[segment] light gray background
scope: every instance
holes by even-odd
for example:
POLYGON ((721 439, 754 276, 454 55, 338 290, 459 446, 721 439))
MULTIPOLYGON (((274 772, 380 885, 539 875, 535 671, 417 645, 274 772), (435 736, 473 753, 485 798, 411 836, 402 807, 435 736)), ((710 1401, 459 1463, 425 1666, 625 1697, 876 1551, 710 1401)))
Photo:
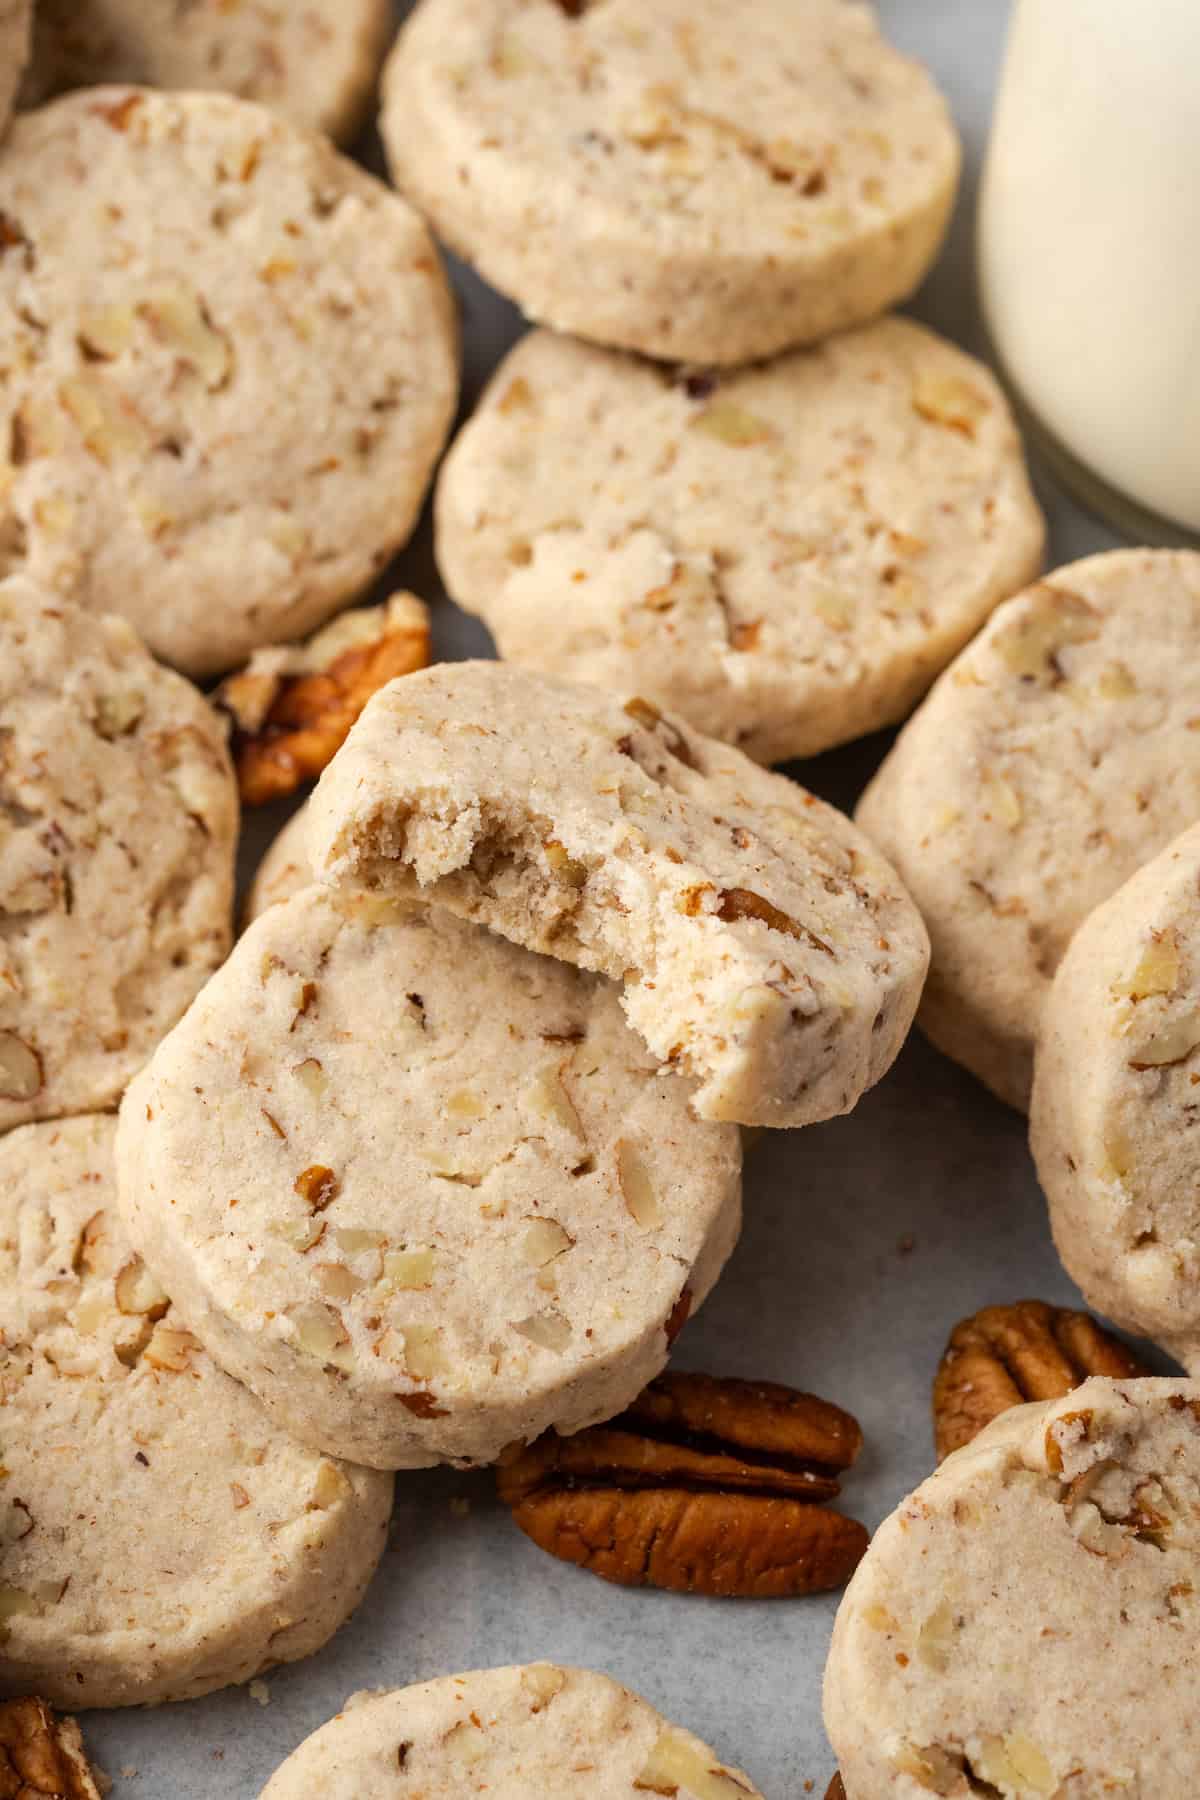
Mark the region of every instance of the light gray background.
MULTIPOLYGON (((390 1549, 360 1611, 324 1654, 268 1677, 270 1704, 261 1708, 244 1689, 147 1713, 94 1714, 83 1723, 120 1800, 250 1800, 281 1760, 359 1687, 401 1684, 474 1667, 547 1658, 593 1666, 627 1683, 750 1772, 770 1800, 822 1794, 833 1767, 819 1716, 821 1674, 836 1598, 738 1603, 618 1589, 550 1559, 522 1538, 493 1498, 490 1476, 441 1472, 400 1476, 390 1549)), ((929 1383, 950 1325, 983 1304, 1028 1296, 1078 1301, 1054 1257, 1020 1119, 914 1037, 892 1073, 847 1120, 763 1140, 747 1161, 745 1235, 716 1293, 679 1342, 681 1366, 795 1383, 842 1403, 862 1420, 867 1445, 841 1504, 872 1527, 930 1470, 929 1383)), ((929 64, 952 103, 967 146, 967 169, 951 240, 912 312, 975 351, 983 350, 971 267, 975 187, 1008 10, 1003 0, 881 0, 888 35, 929 64)), ((522 330, 518 315, 460 267, 468 407, 495 360, 522 330)), ((436 649, 441 656, 487 653, 487 634, 441 596, 426 526, 387 578, 436 599, 436 649)), ((796 769, 808 786, 848 808, 887 745, 881 736, 796 769)), ((1051 564, 1112 545, 1117 540, 1038 477, 1051 525, 1051 564)), ((252 858, 282 814, 253 831, 252 858)), ((369 143, 363 156, 378 168, 378 145, 369 143)))

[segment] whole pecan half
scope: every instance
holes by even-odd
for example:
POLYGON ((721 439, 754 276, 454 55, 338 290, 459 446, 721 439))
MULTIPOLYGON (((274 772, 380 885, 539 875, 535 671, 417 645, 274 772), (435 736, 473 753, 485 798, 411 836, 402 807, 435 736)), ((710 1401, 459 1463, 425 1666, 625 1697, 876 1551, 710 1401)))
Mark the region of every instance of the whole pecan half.
POLYGON ((866 1549, 868 1534, 861 1525, 822 1504, 839 1494, 838 1472, 851 1466, 861 1447, 861 1431, 852 1417, 832 1404, 780 1385, 670 1372, 656 1379, 618 1419, 565 1438, 552 1431, 505 1454, 497 1470, 497 1487, 522 1531, 547 1552, 620 1584, 722 1596, 782 1598, 842 1586, 866 1549))
POLYGON ((87 1760, 78 1726, 73 1718, 57 1718, 48 1705, 38 1698, 29 1697, 0 1702, 0 1800, 100 1800, 101 1791, 87 1760))
POLYGON ((935 1376, 933 1398, 935 1447, 939 1461, 974 1438, 990 1422, 1015 1405, 1063 1397, 1092 1375, 1126 1379, 1151 1373, 1124 1344, 1103 1329, 1090 1315, 1029 1300, 984 1309, 955 1325, 935 1376))
POLYGON ((415 596, 401 592, 381 606, 346 612, 301 646, 259 649, 244 670, 224 680, 212 698, 233 721, 233 750, 242 800, 247 805, 260 805, 293 793, 303 782, 317 778, 335 754, 373 693, 393 679, 426 666, 431 658, 428 610, 415 596))

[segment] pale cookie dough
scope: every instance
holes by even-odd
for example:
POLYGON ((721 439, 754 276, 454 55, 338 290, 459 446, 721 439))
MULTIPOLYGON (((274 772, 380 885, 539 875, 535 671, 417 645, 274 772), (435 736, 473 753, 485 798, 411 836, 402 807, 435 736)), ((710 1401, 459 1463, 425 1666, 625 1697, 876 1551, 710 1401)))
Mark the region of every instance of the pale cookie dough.
POLYGON ((467 1796, 486 1795, 488 1800, 529 1800, 533 1794, 552 1800, 636 1800, 647 1794, 678 1796, 678 1800, 762 1800, 748 1776, 721 1764, 712 1750, 687 1730, 669 1724, 643 1699, 604 1675, 544 1662, 447 1677, 399 1690, 353 1695, 342 1712, 302 1743, 266 1785, 262 1800, 410 1800, 467 1800, 467 1796))
POLYGON ((621 692, 639 691, 764 763, 811 755, 903 718, 997 603, 1035 577, 1044 533, 1008 405, 987 369, 910 320, 890 318, 763 366, 723 376, 681 376, 543 331, 528 335, 506 359, 443 466, 437 493, 438 560, 450 593, 489 625, 503 657, 621 692))
POLYGON ((250 1393, 217 1370, 133 1253, 116 1217, 113 1169, 114 1118, 92 1117, 19 1128, 0 1141, 0 1438, 4 1475, 0 1491, 0 1693, 35 1692, 72 1709, 192 1698, 316 1651, 354 1610, 385 1546, 393 1486, 389 1477, 322 1458, 279 1432, 250 1393))
POLYGON ((38 0, 29 88, 33 97, 110 82, 128 82, 175 90, 221 90, 271 107, 298 125, 320 130, 343 142, 353 137, 363 122, 389 35, 392 15, 388 0, 207 0, 181 6, 178 0, 38 0))
POLYGON ((320 879, 395 895, 419 893, 522 944, 622 980, 625 1013, 658 1058, 696 1079, 693 1107, 700 1117, 772 1126, 802 1125, 846 1111, 889 1068, 909 1028, 927 966, 928 946, 922 921, 891 869, 846 818, 804 790, 637 699, 629 701, 502 663, 443 664, 393 683, 372 698, 309 802, 311 855, 320 879))
POLYGON ((851 1800, 969 1800, 1112 1800, 1113 1795, 1180 1800, 1194 1793, 1200 1758, 1200 1670, 1194 1649, 1200 1596, 1200 1383, 1153 1379, 1116 1382, 1095 1377, 1061 1400, 1012 1409, 944 1463, 878 1530, 840 1605, 825 1676, 825 1722, 851 1800))
POLYGON ((898 740, 859 804, 856 820, 895 865, 924 916, 934 957, 918 1020, 931 1040, 1015 1108, 1028 1107, 1034 1046, 1051 980, 1077 926, 1132 873, 1200 815, 1200 554, 1139 549, 1107 553, 1064 567, 1003 606, 940 679, 898 740))
POLYGON ((713 1285, 740 1227, 740 1141, 735 1129, 701 1124, 689 1115, 687 1084, 657 1069, 623 1019, 612 985, 526 951, 437 909, 337 897, 313 887, 259 918, 130 1091, 122 1112, 119 1155, 122 1210, 132 1239, 214 1356, 303 1441, 376 1467, 491 1463, 509 1442, 595 1423, 621 1411, 665 1364, 672 1334, 713 1285))
POLYGON ((361 590, 409 534, 456 402, 457 354, 450 296, 430 235, 411 207, 318 139, 259 107, 221 95, 108 88, 82 91, 17 119, 0 162, 0 367, 0 572, 21 567, 84 607, 127 616, 158 655, 199 677, 241 662, 255 646, 308 632, 361 590))
POLYGON ((308 817, 306 803, 294 813, 269 844, 258 865, 245 897, 243 924, 248 925, 270 906, 290 898, 313 882, 314 878, 307 850, 308 817))
POLYGON ((1128 1329, 1156 1340, 1192 1371, 1200 1370, 1200 1151, 1195 1132, 1200 1040, 1200 825, 1184 833, 1089 916, 1073 940, 1049 993, 1036 1060, 1030 1136, 1059 1254, 1090 1303, 1128 1329))
POLYGON ((442 237, 535 320, 589 339, 667 359, 729 365, 760 358, 876 316, 915 290, 938 250, 953 201, 960 165, 959 142, 944 102, 927 73, 881 39, 873 8, 846 0, 759 0, 739 6, 717 0, 468 0, 423 0, 403 30, 384 72, 381 130, 396 183, 429 215, 442 237))
POLYGON ((110 1106, 227 952, 230 936, 238 798, 221 724, 192 685, 154 662, 125 622, 82 613, 22 576, 0 581, 0 1131, 25 1121, 110 1106))
POLYGON ((18 87, 29 55, 33 9, 32 0, 0 0, 0 136, 6 130, 12 111, 18 87))

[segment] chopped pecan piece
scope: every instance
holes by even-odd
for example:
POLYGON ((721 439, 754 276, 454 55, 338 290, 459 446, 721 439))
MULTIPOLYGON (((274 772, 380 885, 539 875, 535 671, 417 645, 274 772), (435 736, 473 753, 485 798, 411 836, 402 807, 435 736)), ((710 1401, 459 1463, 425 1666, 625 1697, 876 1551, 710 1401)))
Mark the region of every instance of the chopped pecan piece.
POLYGON ((835 955, 831 946, 808 927, 795 921, 763 897, 747 889, 737 887, 723 890, 716 915, 726 923, 749 919, 759 921, 784 934, 808 943, 811 947, 831 956, 835 955))
POLYGON ((958 1323, 952 1332, 935 1377, 933 1395, 935 1445, 939 1461, 974 1438, 990 1422, 1016 1404, 1062 1398, 1092 1375, 1126 1379, 1151 1373, 1126 1346, 1102 1328, 1090 1315, 1033 1300, 989 1307, 958 1323))
POLYGON ((824 1800, 847 1800, 846 1791, 840 1771, 834 1773, 824 1800))
POLYGON ((86 1756, 78 1726, 73 1718, 57 1718, 46 1703, 32 1696, 0 1702, 0 1800, 100 1800, 102 1790, 86 1756))
POLYGON ((775 1598, 842 1586, 866 1549, 867 1532, 856 1522, 820 1504, 839 1494, 838 1472, 852 1466, 861 1446, 861 1433, 854 1419, 832 1404, 775 1384, 672 1373, 659 1378, 616 1420, 565 1438, 551 1431, 531 1445, 514 1447, 501 1460, 496 1483, 518 1526, 543 1549, 620 1584, 726 1596, 775 1598))
POLYGON ((393 596, 384 606, 347 612, 300 647, 257 651, 245 669, 222 683, 213 699, 233 719, 233 748, 242 801, 257 806, 285 796, 319 775, 338 750, 372 694, 395 678, 426 666, 431 658, 428 609, 410 593, 393 596))

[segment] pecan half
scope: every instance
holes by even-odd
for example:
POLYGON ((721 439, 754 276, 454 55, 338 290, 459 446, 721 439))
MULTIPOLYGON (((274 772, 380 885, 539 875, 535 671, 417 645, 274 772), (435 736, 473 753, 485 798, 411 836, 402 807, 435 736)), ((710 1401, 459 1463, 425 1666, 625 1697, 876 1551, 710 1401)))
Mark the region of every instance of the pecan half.
POLYGON ((933 1383, 933 1410, 935 1442, 938 1461, 972 1440, 986 1425, 1012 1407, 1027 1402, 1061 1398, 1092 1375, 1126 1379, 1151 1373, 1124 1344, 1103 1329, 1090 1315, 1031 1300, 986 1308, 954 1326, 933 1383))
POLYGON ((245 669, 227 679, 216 690, 213 701, 232 718, 234 756, 243 803, 256 806, 285 796, 319 775, 338 750, 372 694, 393 679, 427 666, 431 656, 428 609, 410 593, 394 595, 384 606, 355 610, 342 615, 302 646, 258 650, 245 669))
POLYGON ((101 1789, 87 1759, 78 1726, 73 1718, 57 1718, 46 1703, 32 1696, 0 1703, 0 1800, 100 1800, 101 1789))
POLYGON ((863 1441, 857 1423, 837 1406, 783 1386, 670 1372, 657 1378, 618 1419, 565 1438, 551 1431, 529 1446, 515 1446, 501 1459, 496 1484, 521 1530, 543 1549, 617 1583, 720 1596, 782 1597, 842 1586, 866 1549, 868 1535, 861 1525, 822 1504, 841 1492, 837 1474, 854 1463, 863 1441))

